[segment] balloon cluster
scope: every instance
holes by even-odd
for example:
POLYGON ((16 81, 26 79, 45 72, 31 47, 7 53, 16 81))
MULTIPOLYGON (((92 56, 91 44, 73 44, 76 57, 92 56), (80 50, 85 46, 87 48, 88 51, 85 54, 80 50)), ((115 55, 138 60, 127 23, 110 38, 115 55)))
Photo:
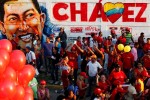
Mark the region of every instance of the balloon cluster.
POLYGON ((0 100, 33 100, 33 92, 31 88, 29 86, 28 88, 28 83, 31 81, 35 74, 35 70, 33 66, 29 65, 25 65, 26 63, 26 58, 23 52, 19 50, 16 50, 12 51, 12 45, 10 41, 6 39, 2 39, 4 40, 0 40, 0 100))
POLYGON ((118 46, 118 50, 123 51, 124 49, 124 52, 130 52, 131 48, 131 47, 127 45, 128 46, 123 47, 125 46, 123 44, 119 44, 118 46))

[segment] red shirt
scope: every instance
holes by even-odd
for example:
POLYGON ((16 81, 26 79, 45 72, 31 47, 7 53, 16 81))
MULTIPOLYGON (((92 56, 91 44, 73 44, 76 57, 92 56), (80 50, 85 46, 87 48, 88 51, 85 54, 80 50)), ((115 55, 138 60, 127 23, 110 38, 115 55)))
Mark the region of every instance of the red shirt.
POLYGON ((145 43, 147 44, 144 45, 144 49, 143 47, 145 53, 149 52, 147 51, 150 50, 150 44, 145 43))
POLYGON ((142 76, 142 74, 140 74, 144 71, 146 71, 145 67, 144 69, 143 67, 143 71, 140 72, 137 67, 134 71, 135 74, 137 75, 136 78, 141 78, 142 76))
MULTIPOLYGON (((82 90, 79 88, 79 96, 83 97, 85 94, 86 93, 86 89, 82 90)), ((82 88, 88 87, 87 86, 87 84, 83 82, 82 84, 82 88)), ((78 84, 78 86, 79 86, 79 85, 78 84)))
POLYGON ((99 36, 97 38, 97 42, 100 43, 102 43, 103 42, 103 38, 99 36))
POLYGON ((125 69, 129 69, 133 67, 134 57, 132 53, 130 52, 126 52, 128 53, 123 53, 122 56, 123 68, 125 69))
POLYGON ((104 93, 109 90, 110 84, 111 83, 107 82, 103 83, 104 82, 99 81, 98 86, 103 92, 104 93))
POLYGON ((76 53, 71 52, 67 52, 67 53, 69 60, 69 61, 73 62, 74 66, 74 69, 78 69, 77 58, 77 57, 76 53))
POLYGON ((125 44, 126 42, 126 38, 121 36, 118 38, 118 41, 120 41, 120 43, 125 44))
POLYGON ((146 68, 150 69, 150 56, 149 55, 145 55, 142 59, 143 63, 143 66, 146 68))
MULTIPOLYGON (((81 49, 82 47, 81 41, 77 41, 76 45, 77 44, 81 49)), ((80 50, 77 49, 77 47, 76 47, 77 53, 80 54, 81 53, 80 50)))
POLYGON ((118 72, 114 71, 112 71, 109 77, 110 82, 112 82, 112 84, 116 86, 116 84, 117 86, 119 81, 119 84, 124 84, 125 79, 127 78, 124 72, 122 71, 118 72))
POLYGON ((104 46, 110 46, 111 44, 111 40, 108 40, 108 39, 104 41, 104 46))

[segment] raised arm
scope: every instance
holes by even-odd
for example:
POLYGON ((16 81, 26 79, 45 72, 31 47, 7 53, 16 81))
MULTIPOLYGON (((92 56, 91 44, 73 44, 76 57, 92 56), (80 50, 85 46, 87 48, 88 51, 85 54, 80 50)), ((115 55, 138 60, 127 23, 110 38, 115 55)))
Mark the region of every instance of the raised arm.
POLYGON ((104 60, 104 55, 102 51, 100 50, 94 45, 94 49, 102 56, 102 60, 104 60))
POLYGON ((80 52, 83 53, 84 53, 84 50, 80 48, 76 43, 75 45, 80 52))

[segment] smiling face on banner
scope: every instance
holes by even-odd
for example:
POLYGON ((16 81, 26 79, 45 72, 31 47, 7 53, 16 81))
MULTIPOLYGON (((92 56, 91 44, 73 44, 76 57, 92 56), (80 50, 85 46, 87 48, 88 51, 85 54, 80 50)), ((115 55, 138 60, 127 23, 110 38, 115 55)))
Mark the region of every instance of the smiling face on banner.
POLYGON ((40 6, 38 4, 35 0, 34 2, 31 0, 18 0, 12 1, 14 0, 8 0, 8 1, 4 3, 4 15, 3 22, 1 22, 2 25, 0 26, 3 26, 3 32, 7 37, 10 41, 11 40, 13 39, 21 48, 25 48, 27 45, 30 46, 31 46, 32 42, 32 39, 34 35, 39 35, 41 39, 42 34, 43 26, 44 28, 44 23, 45 15, 36 9, 40 6))

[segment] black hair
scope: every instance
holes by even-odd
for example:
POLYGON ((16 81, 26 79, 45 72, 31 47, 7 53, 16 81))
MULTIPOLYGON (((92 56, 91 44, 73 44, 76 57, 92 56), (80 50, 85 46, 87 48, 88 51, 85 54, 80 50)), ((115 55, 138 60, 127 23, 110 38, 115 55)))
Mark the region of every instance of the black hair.
POLYGON ((136 79, 135 78, 131 78, 129 81, 129 83, 133 85, 134 83, 135 85, 136 79))
POLYGON ((140 44, 137 42, 134 43, 135 47, 136 46, 140 44))
MULTIPOLYGON (((0 21, 4 22, 4 14, 5 16, 4 8, 4 4, 9 1, 19 1, 17 0, 0 0, 0 21)), ((41 14, 41 10, 39 4, 37 0, 31 0, 36 9, 39 13, 40 14, 41 14)), ((18 9, 19 9, 19 8, 18 7, 18 9)))
POLYGON ((95 35, 95 33, 91 33, 91 37, 94 37, 95 35))
POLYGON ((61 38, 58 36, 55 38, 56 42, 58 38, 61 38))
POLYGON ((77 39, 81 38, 82 37, 78 36, 77 39))
POLYGON ((57 100, 61 100, 65 99, 65 96, 63 95, 59 95, 57 98, 57 100))
POLYGON ((58 47, 54 47, 54 48, 58 53, 59 48, 58 50, 58 47))
POLYGON ((120 100, 121 96, 119 92, 115 95, 115 99, 113 100, 120 100))

